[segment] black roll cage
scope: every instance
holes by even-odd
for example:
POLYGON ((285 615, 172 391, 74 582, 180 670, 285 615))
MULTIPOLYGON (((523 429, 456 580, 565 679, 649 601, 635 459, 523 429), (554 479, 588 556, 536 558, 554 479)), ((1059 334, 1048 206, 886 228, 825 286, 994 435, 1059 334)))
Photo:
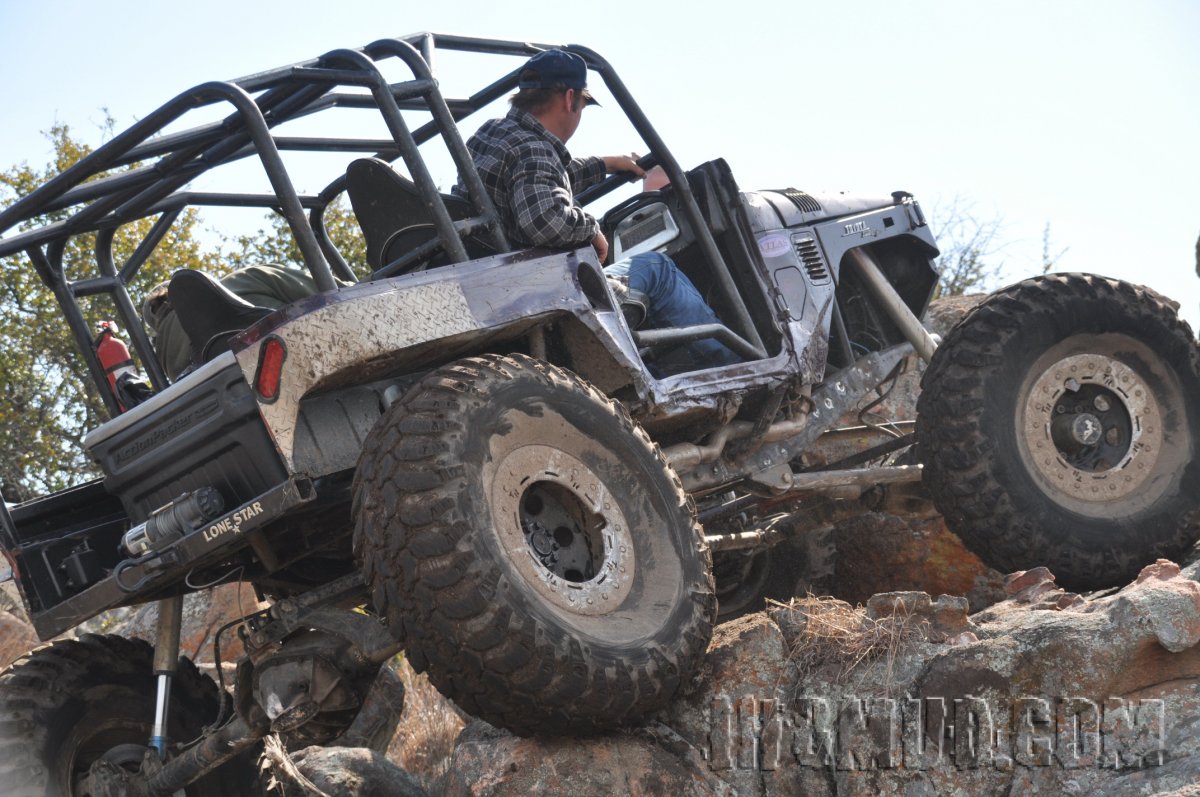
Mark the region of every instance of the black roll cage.
MULTIPOLYGON (((95 352, 93 336, 79 303, 80 298, 108 293, 155 389, 162 390, 169 384, 127 287, 184 210, 190 206, 259 207, 281 212, 291 229, 306 266, 321 291, 337 290, 335 278, 358 279, 330 240, 323 219, 327 205, 346 188, 344 173, 317 194, 298 194, 281 159, 280 151, 370 153, 389 162, 402 158, 433 218, 438 244, 453 263, 469 260, 462 237, 484 233, 501 252, 510 250, 495 211, 455 124, 517 88, 516 69, 464 99, 444 99, 431 68, 438 50, 528 57, 555 46, 582 56, 649 148, 648 162, 662 166, 675 189, 682 210, 733 312, 736 328, 761 352, 762 342, 680 166, 610 64, 592 50, 578 45, 555 45, 425 33, 376 41, 358 50, 337 49, 318 58, 229 81, 206 82, 182 93, 0 213, 0 237, 47 213, 72 209, 69 217, 0 238, 0 258, 25 252, 42 281, 53 291, 111 416, 120 411, 95 352), (382 115, 392 139, 274 136, 272 127, 334 107, 376 108, 382 115), (417 147, 440 133, 468 191, 472 209, 469 219, 453 221, 417 147), (274 194, 184 191, 187 184, 211 169, 257 154, 274 194), (99 275, 73 280, 66 277, 63 256, 70 238, 95 232, 95 254, 99 275), (116 264, 112 246, 116 230, 124 223, 159 216, 126 263, 116 264), (162 136, 166 127, 192 110, 227 102, 235 111, 220 121, 162 136), (388 58, 398 58, 412 72, 412 80, 389 84, 376 64, 388 58), (429 111, 432 119, 411 132, 402 115, 403 110, 429 111), (93 179, 110 170, 153 160, 151 164, 93 179), (339 87, 366 87, 370 94, 337 91, 339 87)), ((580 195, 581 203, 592 202, 626 183, 625 177, 614 175, 580 195)))

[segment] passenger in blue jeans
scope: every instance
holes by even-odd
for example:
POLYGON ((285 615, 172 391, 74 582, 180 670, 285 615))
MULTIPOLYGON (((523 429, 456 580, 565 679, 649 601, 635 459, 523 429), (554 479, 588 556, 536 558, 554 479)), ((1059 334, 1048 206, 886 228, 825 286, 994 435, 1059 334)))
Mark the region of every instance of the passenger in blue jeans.
MULTIPOLYGON (((641 306, 645 311, 644 325, 650 328, 681 327, 719 323, 719 319, 703 299, 691 281, 675 265, 669 257, 657 252, 644 252, 617 262, 604 269, 606 275, 628 285, 628 300, 641 306)), ((689 355, 689 361, 699 368, 713 367, 737 362, 741 359, 723 344, 710 338, 693 341, 683 346, 689 355)), ((663 376, 661 370, 651 365, 650 370, 656 376, 663 376)))
MULTIPOLYGON (((575 202, 575 194, 613 172, 623 171, 645 176, 632 154, 572 159, 564 144, 577 130, 584 107, 596 103, 586 88, 586 65, 581 57, 559 50, 547 50, 531 58, 519 74, 519 91, 510 98, 512 108, 505 118, 488 121, 466 142, 472 159, 498 212, 507 237, 518 246, 576 247, 591 243, 602 264, 608 256, 609 245, 596 220, 575 202)), ((666 256, 650 251, 605 267, 606 274, 628 288, 630 299, 644 303, 647 327, 678 327, 718 323, 718 319, 688 278, 666 256)), ((741 360, 720 342, 709 339, 685 344, 695 368, 708 368, 741 360)), ((461 194, 466 192, 461 182, 454 190, 461 194)))

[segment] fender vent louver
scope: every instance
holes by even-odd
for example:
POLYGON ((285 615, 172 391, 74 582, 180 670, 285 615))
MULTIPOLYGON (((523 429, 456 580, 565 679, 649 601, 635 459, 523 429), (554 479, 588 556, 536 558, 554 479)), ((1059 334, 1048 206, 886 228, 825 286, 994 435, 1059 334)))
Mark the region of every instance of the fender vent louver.
POLYGON ((812 213, 820 212, 822 208, 819 202, 811 196, 804 192, 793 188, 788 188, 777 191, 789 199, 801 212, 812 213))
POLYGON ((807 236, 798 236, 793 239, 795 250, 804 267, 812 285, 822 285, 830 282, 830 274, 814 238, 807 236))

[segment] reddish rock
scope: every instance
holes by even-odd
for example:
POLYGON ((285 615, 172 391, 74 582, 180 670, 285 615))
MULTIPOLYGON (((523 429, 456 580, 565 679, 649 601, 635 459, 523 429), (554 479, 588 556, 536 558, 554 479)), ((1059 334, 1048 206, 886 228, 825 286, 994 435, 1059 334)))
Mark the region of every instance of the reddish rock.
POLYGON ((657 797, 662 794, 683 797, 731 797, 736 793, 710 770, 694 751, 689 756, 669 730, 665 731, 666 743, 660 742, 652 730, 618 734, 590 740, 570 739, 522 739, 504 733, 478 722, 464 731, 441 791, 442 797, 524 797, 531 795, 571 795, 575 797, 608 797, 613 794, 634 797, 657 797))
POLYGON ((1080 608, 1086 605, 1086 600, 1080 595, 1076 593, 1064 593, 1054 598, 1051 608, 1058 610, 1064 610, 1080 608))
MULTIPOLYGON (((180 644, 180 654, 191 658, 203 671, 213 674, 213 642, 217 631, 227 623, 260 610, 261 606, 251 585, 239 582, 218 585, 210 589, 188 594, 184 598, 180 644)), ((158 606, 155 601, 135 607, 113 610, 88 621, 73 632, 111 633, 133 638, 139 638, 153 643, 156 637, 158 606)), ((232 628, 221 635, 221 658, 227 669, 242 655, 243 644, 232 628)))
POLYGON ((0 611, 0 668, 5 667, 40 643, 32 627, 20 618, 6 611, 0 611))
MULTIPOLYGON (((181 651, 199 662, 211 662, 213 654, 212 648, 215 634, 225 624, 240 617, 257 612, 262 608, 250 584, 240 583, 221 584, 210 590, 194 594, 185 599, 184 626, 181 638, 181 651)), ((242 655, 243 646, 239 637, 230 628, 221 637, 221 653, 223 662, 235 662, 242 655)))
POLYGON ((834 532, 836 547, 835 577, 831 594, 852 603, 863 603, 875 594, 883 592, 914 591, 967 597, 971 607, 978 610, 1004 598, 1001 574, 988 567, 949 530, 940 515, 924 518, 905 517, 878 512, 869 512, 857 517, 841 521, 834 532))
POLYGON ((1026 571, 1018 571, 1005 576, 1005 590, 1009 596, 1008 603, 1026 605, 1035 610, 1056 611, 1079 609, 1086 605, 1085 599, 1077 593, 1067 592, 1057 585, 1054 575, 1045 567, 1039 567, 1026 571))
POLYGON ((798 600, 763 617, 755 614, 719 628, 699 683, 656 719, 653 739, 644 732, 591 741, 531 742, 502 734, 462 734, 446 794, 578 794, 645 793, 643 778, 651 769, 663 779, 653 785, 665 794, 720 793, 712 778, 740 795, 930 795, 1077 794, 1098 797, 1193 797, 1200 761, 1200 628, 1200 564, 1183 570, 1161 561, 1117 594, 1091 600, 1057 589, 1048 571, 1016 574, 1010 581, 1014 596, 968 618, 963 599, 910 592, 877 596, 858 609, 840 601, 798 600), (823 646, 818 664, 799 666, 806 644, 823 646), (904 711, 916 705, 923 711, 915 740, 904 711), (914 618, 929 625, 926 634, 906 633, 914 618), (671 745, 663 725, 678 733, 681 742, 671 745), (838 622, 822 623, 822 609, 838 622))
POLYGON ((1112 596, 1096 601, 1087 611, 1105 611, 1117 618, 1117 622, 1133 624, 1152 633, 1157 641, 1169 652, 1178 653, 1194 647, 1200 642, 1200 583, 1182 575, 1179 565, 1162 559, 1143 569, 1135 581, 1112 596))
POLYGON ((1004 576, 1004 586, 1006 594, 1010 596, 1017 596, 1028 589, 1046 584, 1055 584, 1055 578, 1048 568, 1042 566, 1026 571, 1018 571, 1004 576))
POLYGON ((978 635, 971 631, 965 631, 947 638, 944 642, 947 646, 955 646, 968 645, 979 641, 978 635))
POLYGON ((699 677, 721 682, 733 692, 767 695, 789 671, 789 652, 780 628, 764 614, 751 614, 717 626, 699 677))
POLYGON ((1181 569, 1179 565, 1171 561, 1160 558, 1154 563, 1143 568, 1135 580, 1134 585, 1139 585, 1151 580, 1164 581, 1170 581, 1181 575, 1181 569))
MULTIPOLYGON (((986 565, 952 533, 927 497, 918 489, 894 492, 882 506, 836 523, 831 535, 833 552, 826 558, 833 562, 833 577, 817 579, 818 592, 854 603, 863 603, 876 593, 906 591, 965 596, 976 611, 1004 598, 1002 575, 986 565)), ((910 422, 915 420, 923 363, 900 376, 884 399, 870 409, 872 422, 910 422)), ((923 323, 932 333, 943 336, 985 296, 981 295, 941 297, 930 304, 923 323)), ((879 398, 873 393, 840 421, 843 426, 859 426, 864 422, 859 413, 879 398)))
POLYGON ((866 617, 879 621, 903 622, 916 628, 927 641, 941 643, 953 637, 965 639, 962 634, 973 633, 974 627, 968 616, 968 601, 960 596, 941 595, 935 602, 925 592, 895 592, 879 594, 871 597, 866 604, 866 617))

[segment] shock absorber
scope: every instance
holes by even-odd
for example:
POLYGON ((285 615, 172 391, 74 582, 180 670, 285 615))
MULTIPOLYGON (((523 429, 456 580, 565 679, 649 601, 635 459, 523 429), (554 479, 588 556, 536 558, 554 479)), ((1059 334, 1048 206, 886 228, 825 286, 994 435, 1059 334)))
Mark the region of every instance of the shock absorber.
POLYGON ((155 715, 150 744, 158 753, 161 759, 165 759, 169 740, 168 728, 169 718, 169 707, 172 682, 177 670, 179 653, 183 597, 178 595, 162 599, 157 603, 159 611, 154 660, 154 672, 156 679, 155 715))

